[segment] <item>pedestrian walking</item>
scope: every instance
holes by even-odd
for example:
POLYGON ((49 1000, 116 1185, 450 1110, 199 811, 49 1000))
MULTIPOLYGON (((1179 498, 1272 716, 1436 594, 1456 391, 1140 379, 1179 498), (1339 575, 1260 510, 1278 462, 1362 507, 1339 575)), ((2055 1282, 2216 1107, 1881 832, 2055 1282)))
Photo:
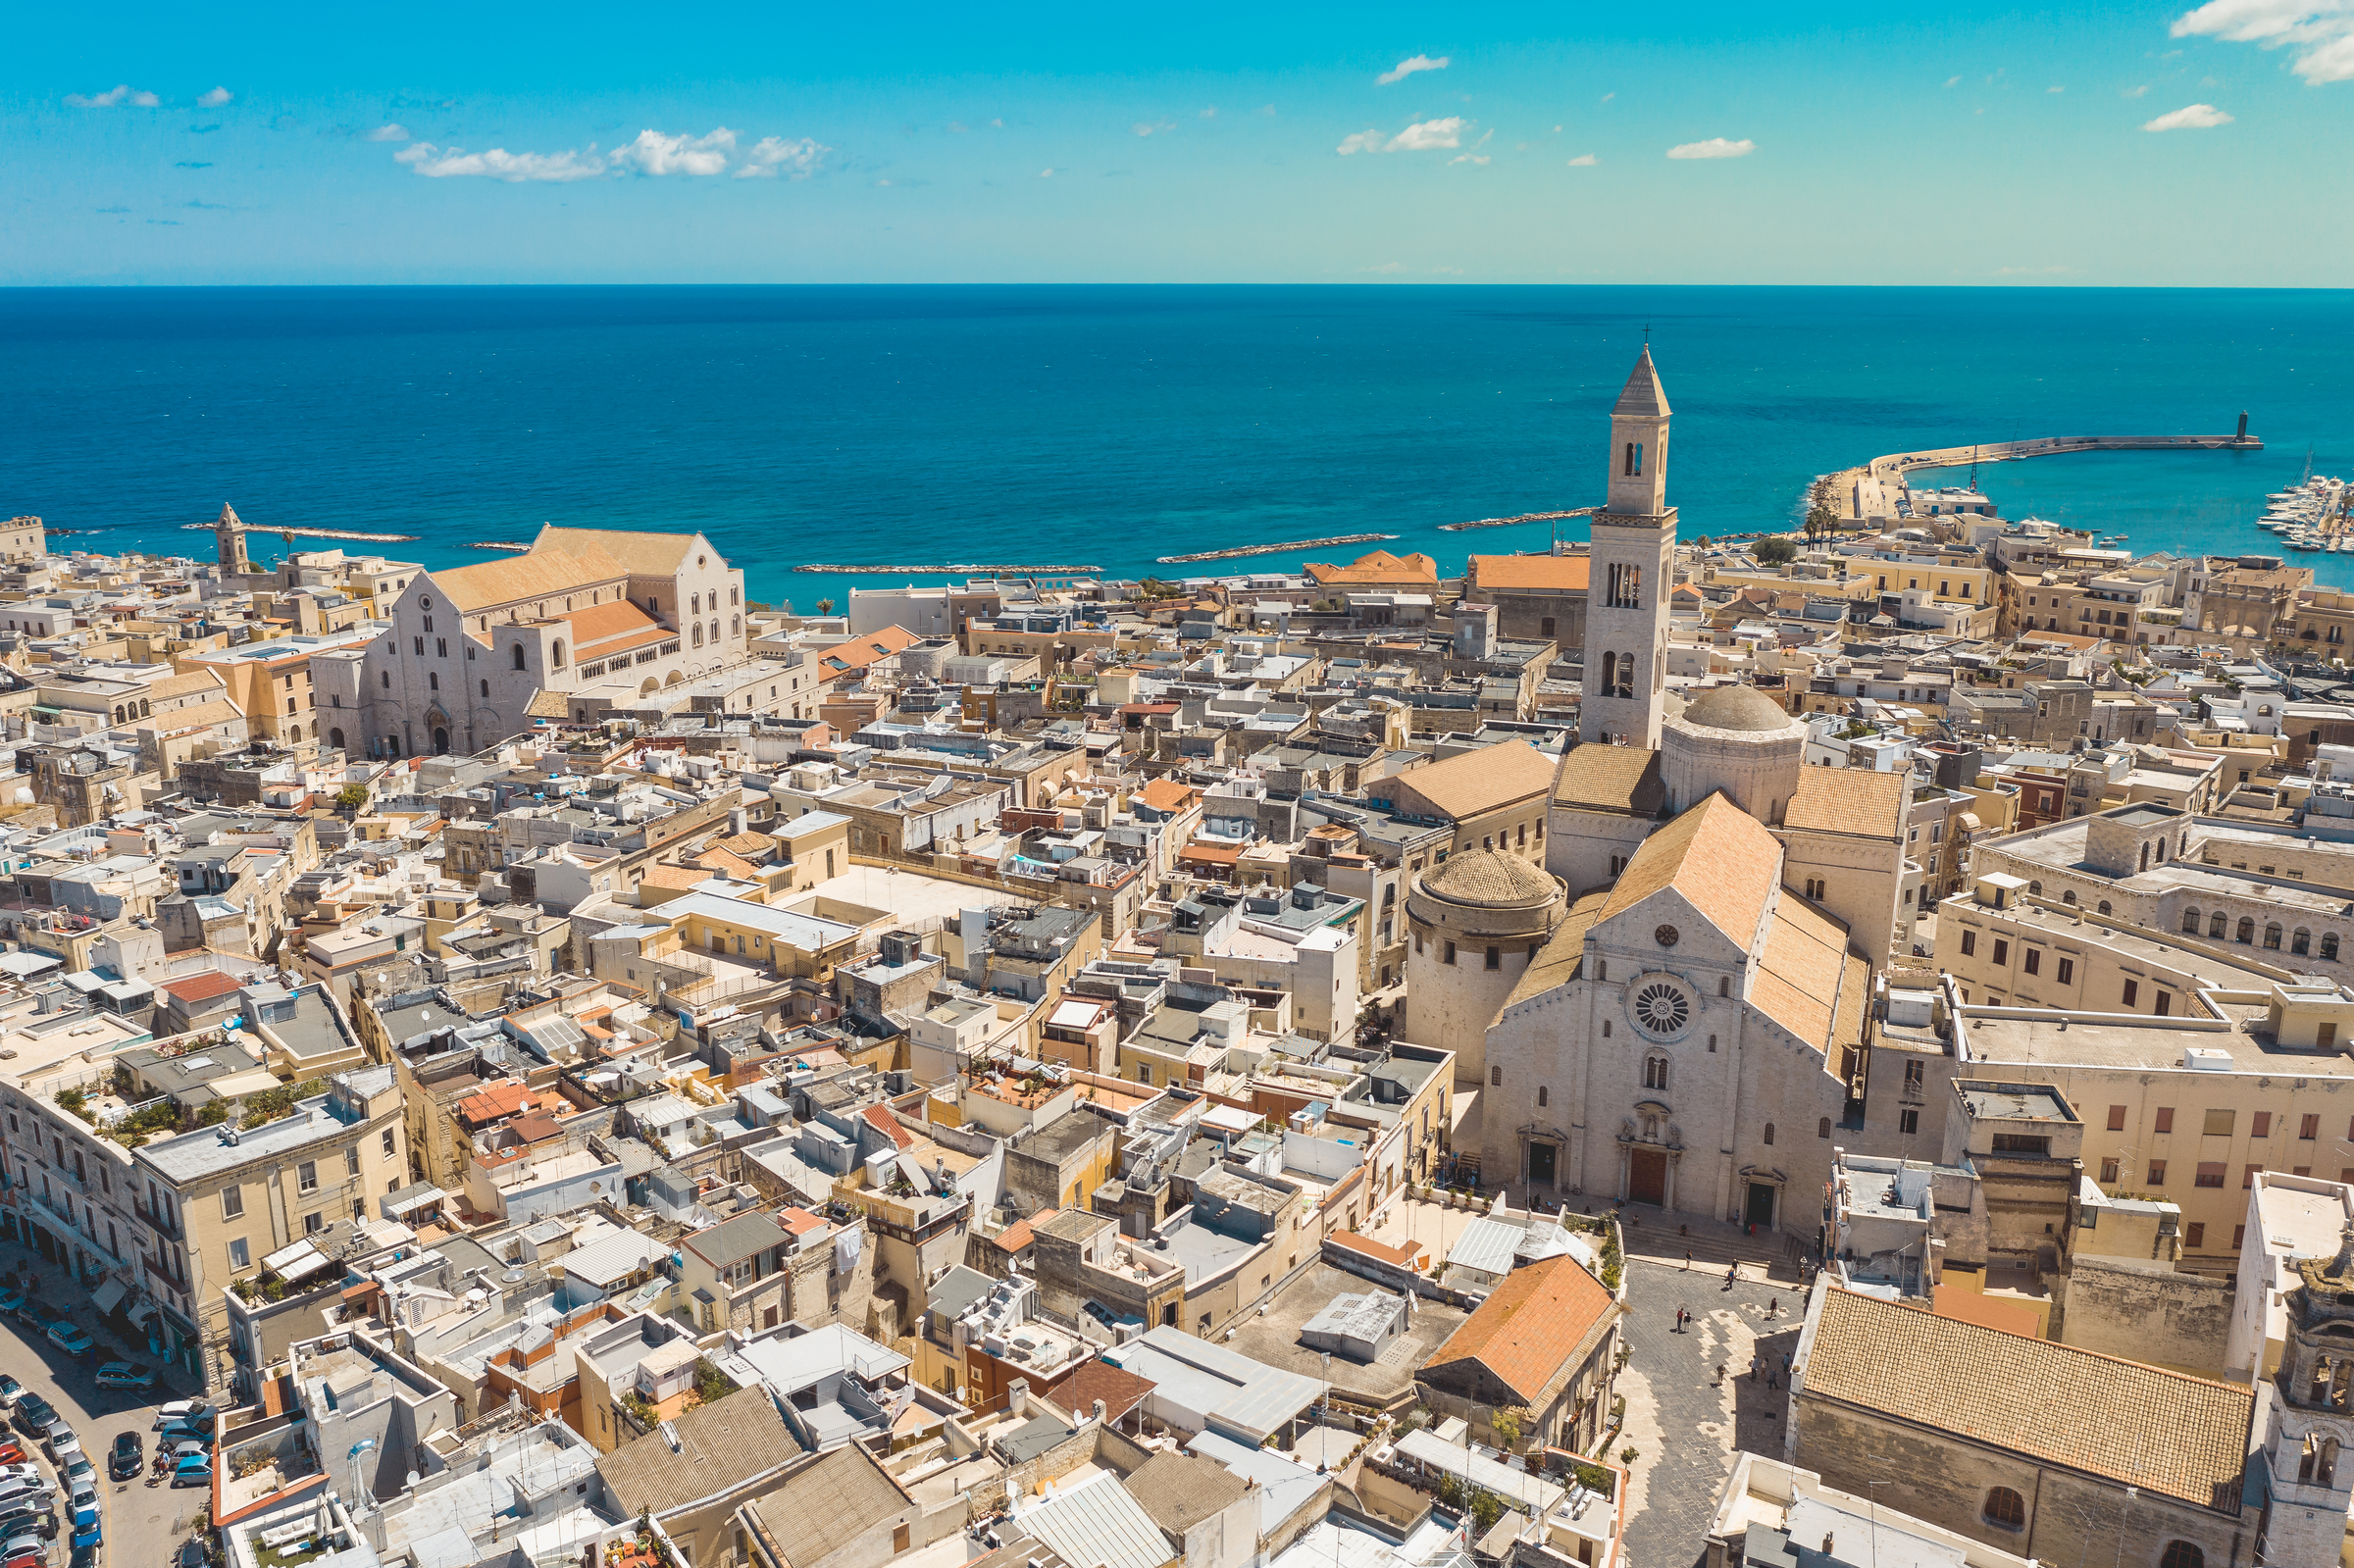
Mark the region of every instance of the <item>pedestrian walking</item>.
POLYGON ((1753 1354, 1752 1364, 1750 1370, 1750 1380, 1753 1384, 1758 1381, 1762 1370, 1761 1357, 1753 1354))
POLYGON ((1770 1319, 1778 1316, 1778 1295, 1769 1297, 1769 1303, 1765 1315, 1770 1319))
POLYGON ((1725 1279, 1723 1289, 1729 1290, 1737 1279, 1738 1271, 1738 1262, 1729 1265, 1725 1279))
POLYGON ((1766 1385, 1769 1390, 1779 1390, 1779 1373, 1769 1365, 1766 1371, 1766 1385))
POLYGON ((1683 1270, 1687 1272, 1690 1270, 1692 1262, 1692 1255, 1691 1251, 1688 1247, 1685 1252, 1683 1266, 1683 1270))

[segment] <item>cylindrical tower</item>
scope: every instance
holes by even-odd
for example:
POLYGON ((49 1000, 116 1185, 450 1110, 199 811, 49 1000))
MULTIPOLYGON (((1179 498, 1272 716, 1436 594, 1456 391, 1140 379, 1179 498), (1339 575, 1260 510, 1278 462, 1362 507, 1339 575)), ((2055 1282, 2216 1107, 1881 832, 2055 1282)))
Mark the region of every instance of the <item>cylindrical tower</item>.
POLYGON ((1486 1084, 1485 1045, 1487 1028, 1565 912, 1566 894, 1561 883, 1517 856, 1500 851, 1473 850, 1457 853, 1414 880, 1406 902, 1411 942, 1407 956, 1405 1019, 1400 1035, 1406 1041, 1455 1051, 1458 1084, 1486 1084))

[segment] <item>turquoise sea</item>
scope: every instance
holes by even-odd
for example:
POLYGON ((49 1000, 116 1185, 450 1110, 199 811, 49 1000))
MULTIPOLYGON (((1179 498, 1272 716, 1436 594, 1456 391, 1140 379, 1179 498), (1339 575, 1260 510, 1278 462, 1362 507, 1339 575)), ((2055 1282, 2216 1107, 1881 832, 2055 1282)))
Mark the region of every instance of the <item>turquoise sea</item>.
MULTIPOLYGON (((1457 572, 1467 553, 1543 547, 1547 524, 1448 535, 1442 522, 1589 504, 1601 498, 1607 411, 1648 329, 1676 421, 1669 483, 1687 537, 1786 525, 1811 476, 1886 451, 2034 435, 2228 431, 2244 408, 2263 453, 2098 454, 1988 467, 1979 481, 2006 510, 2127 535, 2136 550, 2277 550, 2253 525, 2263 497, 2305 468, 2354 477, 2354 292, 1826 288, 921 286, 0 290, 0 369, 13 392, 0 430, 0 510, 89 532, 59 545, 210 553, 210 538, 179 531, 231 501, 248 523, 417 533, 418 543, 372 547, 438 567, 486 558, 468 541, 529 538, 539 524, 702 531, 748 572, 755 597, 809 609, 852 581, 790 573, 796 562, 1068 561, 1142 576, 1160 554, 1308 536, 1389 531, 1457 572)), ((1363 546, 1158 571, 1285 570, 1363 546)), ((2324 582, 2354 586, 2354 555, 2303 555, 2324 582)))

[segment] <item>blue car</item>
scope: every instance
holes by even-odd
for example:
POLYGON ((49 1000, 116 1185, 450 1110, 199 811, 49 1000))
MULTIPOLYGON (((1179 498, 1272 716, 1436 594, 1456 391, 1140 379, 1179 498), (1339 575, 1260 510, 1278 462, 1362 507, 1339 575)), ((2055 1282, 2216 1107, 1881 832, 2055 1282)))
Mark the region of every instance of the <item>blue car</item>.
POLYGON ((72 1546, 77 1551, 87 1548, 93 1548, 103 1543, 102 1530, 100 1525, 94 1518, 86 1527, 78 1525, 71 1539, 72 1546))
POLYGON ((211 1424, 207 1423, 175 1423, 162 1428, 157 1435, 156 1442, 159 1447, 168 1447, 180 1442, 195 1442, 209 1443, 212 1438, 211 1424))
POLYGON ((198 1485, 209 1486, 213 1478, 212 1462, 208 1455, 192 1454, 180 1459, 175 1466, 171 1482, 174 1487, 198 1485))

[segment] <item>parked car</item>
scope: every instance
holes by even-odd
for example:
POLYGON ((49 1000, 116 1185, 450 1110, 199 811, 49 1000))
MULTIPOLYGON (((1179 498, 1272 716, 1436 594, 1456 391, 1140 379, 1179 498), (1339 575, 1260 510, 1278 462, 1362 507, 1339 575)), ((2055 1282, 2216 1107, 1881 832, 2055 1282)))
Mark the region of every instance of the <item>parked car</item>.
POLYGON ((0 1409, 12 1409, 22 1393, 22 1387, 16 1378, 0 1374, 0 1409))
POLYGON ((102 1526, 94 1519, 87 1527, 77 1527, 71 1538, 71 1544, 77 1555, 86 1550, 93 1550, 103 1543, 102 1526))
POLYGON ((95 1340, 89 1333, 69 1321, 61 1319, 48 1328, 47 1337, 51 1343, 71 1356, 78 1357, 88 1354, 94 1346, 95 1340))
POLYGON ((44 1431, 43 1443, 53 1462, 62 1465, 66 1462, 66 1451, 79 1451, 78 1436, 62 1418, 44 1431))
POLYGON ((167 1446, 183 1442, 191 1442, 208 1444, 213 1435, 209 1425, 194 1425, 183 1423, 175 1423, 160 1430, 157 1436, 158 1446, 167 1446))
POLYGON ((176 1400, 165 1403, 158 1407, 152 1430, 158 1431, 177 1422, 190 1422, 210 1419, 214 1409, 204 1400, 176 1400))
POLYGON ((4 1549, 6 1562, 12 1565, 24 1563, 33 1564, 45 1568, 47 1557, 45 1543, 37 1537, 18 1536, 7 1540, 4 1549))
POLYGON ((26 1296, 15 1310, 21 1322, 29 1328, 45 1328, 54 1316, 45 1303, 26 1296))
POLYGON ((4 1506, 7 1498, 22 1493, 32 1500, 54 1495, 54 1486, 36 1464, 26 1461, 0 1468, 0 1506, 4 1506))
POLYGON ((95 1376, 99 1388, 120 1388, 142 1389, 152 1387, 156 1381, 154 1371, 150 1368, 126 1362, 110 1362, 101 1366, 95 1376))
POLYGON ((211 1452, 209 1444, 192 1440, 183 1440, 173 1443, 158 1442, 158 1452, 165 1454, 175 1463, 187 1457, 201 1457, 210 1460, 211 1452))
POLYGON ((133 1431, 126 1431, 118 1434, 110 1449, 109 1472, 111 1478, 120 1480, 136 1478, 143 1465, 142 1441, 140 1435, 133 1431))
POLYGON ((191 1538, 180 1544, 170 1568, 205 1568, 208 1559, 206 1545, 201 1538, 191 1538))
POLYGON ((14 1438, 0 1437, 0 1465, 13 1465, 27 1462, 26 1452, 21 1443, 14 1438))
POLYGON ((81 1485, 96 1486, 95 1469, 86 1455, 77 1448, 64 1464, 62 1470, 62 1480, 69 1490, 81 1485))
POLYGON ((212 1464, 208 1454, 192 1454, 179 1460, 174 1467, 171 1484, 175 1487, 203 1485, 208 1487, 212 1481, 212 1464))
POLYGON ((54 1493, 21 1487, 0 1501, 0 1533, 20 1533, 26 1528, 38 1528, 38 1522, 53 1512, 50 1500, 54 1493))
POLYGON ((55 1408, 37 1393, 26 1393, 21 1397, 16 1411, 17 1423, 21 1430, 36 1434, 56 1416, 55 1408))
POLYGON ((18 1289, 10 1289, 0 1292, 0 1313, 13 1315, 22 1311, 26 1299, 26 1292, 18 1289))
POLYGON ((98 1494, 94 1489, 77 1490, 74 1495, 72 1510, 72 1517, 77 1528, 88 1528, 97 1524, 100 1516, 100 1506, 98 1494))

